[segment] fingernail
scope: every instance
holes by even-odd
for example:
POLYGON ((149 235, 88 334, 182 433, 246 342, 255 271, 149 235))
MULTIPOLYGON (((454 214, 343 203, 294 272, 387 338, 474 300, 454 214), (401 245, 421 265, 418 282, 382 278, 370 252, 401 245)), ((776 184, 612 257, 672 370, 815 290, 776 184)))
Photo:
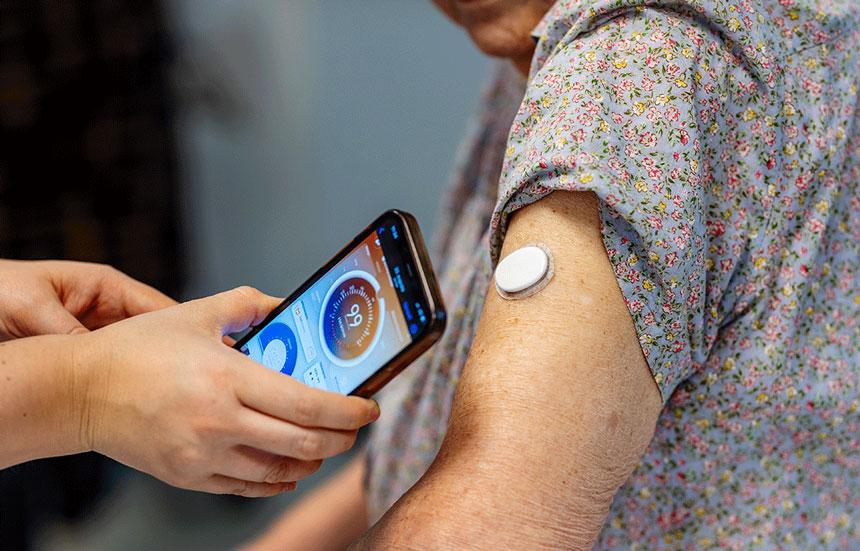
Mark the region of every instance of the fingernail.
POLYGON ((381 411, 380 407, 377 401, 371 399, 372 407, 371 418, 372 422, 379 418, 381 411))

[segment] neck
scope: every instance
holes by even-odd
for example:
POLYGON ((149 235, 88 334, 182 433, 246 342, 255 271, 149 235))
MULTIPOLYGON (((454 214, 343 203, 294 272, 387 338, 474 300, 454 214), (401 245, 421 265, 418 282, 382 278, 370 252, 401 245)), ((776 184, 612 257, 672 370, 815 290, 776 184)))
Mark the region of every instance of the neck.
POLYGON ((521 73, 525 77, 527 77, 529 73, 531 61, 531 57, 525 57, 523 58, 515 58, 510 60, 513 65, 519 73, 521 73))

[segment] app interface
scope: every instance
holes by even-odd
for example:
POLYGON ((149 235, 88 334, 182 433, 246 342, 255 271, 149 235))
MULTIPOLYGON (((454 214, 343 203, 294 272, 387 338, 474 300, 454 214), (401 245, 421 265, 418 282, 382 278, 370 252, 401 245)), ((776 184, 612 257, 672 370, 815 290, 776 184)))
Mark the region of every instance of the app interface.
POLYGON ((427 323, 423 301, 417 298, 413 280, 414 268, 409 260, 401 257, 398 246, 402 238, 402 227, 390 222, 380 226, 278 315, 242 346, 241 351, 268 368, 294 377, 310 386, 348 395, 409 344, 427 323))

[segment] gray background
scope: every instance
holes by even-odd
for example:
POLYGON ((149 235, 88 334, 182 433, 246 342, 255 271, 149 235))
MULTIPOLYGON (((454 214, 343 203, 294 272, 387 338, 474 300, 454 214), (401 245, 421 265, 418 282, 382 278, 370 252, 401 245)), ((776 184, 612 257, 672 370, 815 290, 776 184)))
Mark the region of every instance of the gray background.
MULTIPOLYGON (((184 217, 190 255, 188 297, 199 296, 247 283, 276 295, 290 291, 383 209, 397 207, 413 211, 428 234, 432 228, 434 214, 458 143, 490 63, 476 52, 464 34, 436 12, 428 0, 233 0, 172 0, 168 2, 180 49, 175 74, 181 97, 179 134, 185 194, 184 217)), ((121 471, 116 489, 82 526, 47 526, 38 547, 42 549, 226 549, 259 531, 300 492, 266 500, 246 500, 178 491, 141 474, 121 471)), ((335 469, 342 459, 328 462, 312 480, 301 485, 304 491, 335 469)))

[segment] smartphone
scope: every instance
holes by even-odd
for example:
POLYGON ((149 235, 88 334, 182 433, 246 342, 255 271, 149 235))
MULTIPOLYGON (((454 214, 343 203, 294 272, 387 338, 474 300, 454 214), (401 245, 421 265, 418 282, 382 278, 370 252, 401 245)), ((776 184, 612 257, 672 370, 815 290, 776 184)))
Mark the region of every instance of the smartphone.
POLYGON ((293 377, 310 386, 343 394, 370 397, 438 340, 444 330, 447 315, 418 224, 412 214, 399 210, 389 210, 381 215, 267 316, 263 322, 253 328, 233 346, 268 368, 293 377))

